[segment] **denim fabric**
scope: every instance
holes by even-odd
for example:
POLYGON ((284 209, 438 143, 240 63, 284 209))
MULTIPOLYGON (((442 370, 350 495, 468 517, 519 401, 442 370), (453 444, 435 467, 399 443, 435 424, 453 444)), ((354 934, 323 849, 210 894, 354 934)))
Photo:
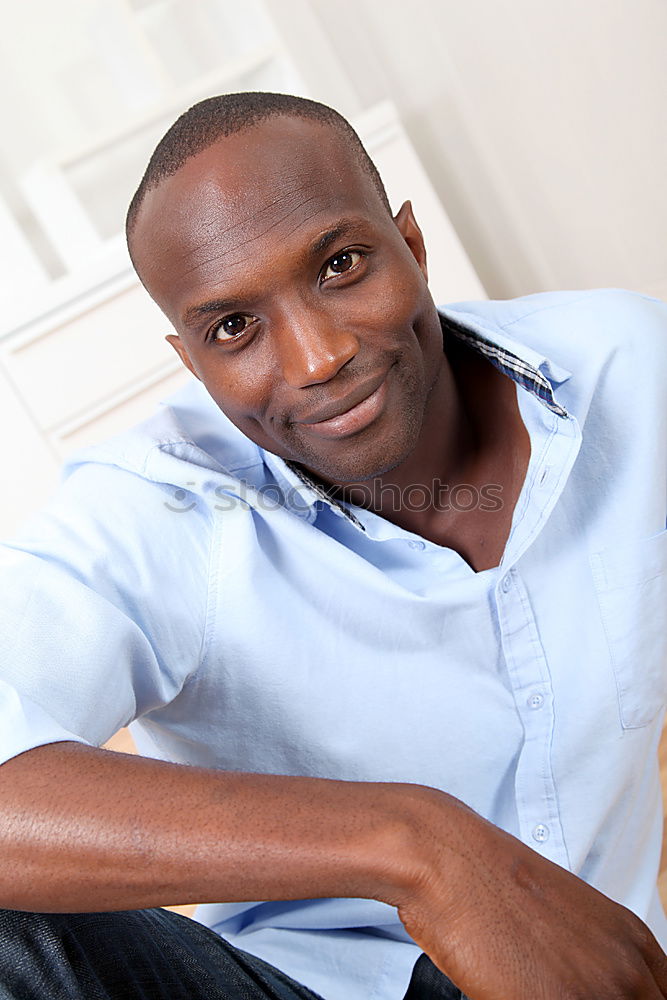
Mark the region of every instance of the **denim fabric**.
POLYGON ((234 948, 201 924, 162 908, 111 913, 43 914, 0 910, 0 1000, 318 1000, 315 994, 257 958, 234 948))
POLYGON ((444 974, 440 972, 427 955, 422 954, 416 963, 408 990, 403 1000, 468 1000, 444 974))
MULTIPOLYGON (((47 914, 0 910, 0 1000, 321 1000, 319 996, 263 961, 228 944, 214 932, 191 919, 164 909, 70 914, 47 914)), ((424 954, 417 962, 405 1000, 460 1000, 461 994, 424 954)))

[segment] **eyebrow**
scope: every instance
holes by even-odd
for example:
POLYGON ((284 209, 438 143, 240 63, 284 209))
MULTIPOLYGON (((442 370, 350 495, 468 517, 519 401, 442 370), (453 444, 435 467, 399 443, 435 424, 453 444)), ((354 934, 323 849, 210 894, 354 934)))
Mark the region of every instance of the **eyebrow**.
POLYGON ((343 237, 349 235, 358 230, 361 222, 354 220, 342 220, 340 223, 321 234, 311 245, 308 252, 308 256, 313 257, 319 256, 333 244, 343 237))
MULTIPOLYGON (((311 259, 321 256, 332 244, 357 231, 361 225, 361 220, 349 219, 343 219, 337 224, 316 237, 306 251, 305 257, 311 259)), ((228 298, 230 299, 212 299, 200 304, 188 307, 183 314, 183 322, 185 326, 194 326, 198 320, 210 314, 222 312, 239 308, 239 299, 228 298)))

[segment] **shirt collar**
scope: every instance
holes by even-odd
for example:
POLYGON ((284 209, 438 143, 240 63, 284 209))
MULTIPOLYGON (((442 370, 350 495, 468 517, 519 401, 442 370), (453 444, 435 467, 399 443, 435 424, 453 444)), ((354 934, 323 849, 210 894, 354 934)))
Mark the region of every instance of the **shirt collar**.
MULTIPOLYGON (((500 371, 531 393, 549 410, 562 418, 570 417, 567 410, 555 400, 554 388, 572 377, 570 373, 539 353, 475 321, 467 314, 459 314, 454 310, 441 310, 439 312, 443 334, 457 337, 486 358, 500 371)), ((327 493, 325 487, 298 463, 283 459, 261 448, 265 463, 274 475, 284 494, 286 506, 311 523, 315 520, 319 503, 326 503, 336 514, 347 518, 360 530, 365 531, 365 525, 356 517, 352 506, 332 498, 327 493)))
POLYGON ((285 506, 300 517, 312 523, 317 515, 319 503, 325 503, 336 513, 347 518, 359 528, 365 530, 362 524, 346 504, 333 499, 326 493, 326 488, 298 463, 283 459, 268 451, 260 449, 265 463, 274 477, 281 491, 285 506))
POLYGON ((537 397, 550 411, 563 418, 569 417, 568 411, 554 398, 554 387, 561 384, 571 377, 571 373, 557 365, 543 355, 501 334, 490 336, 491 332, 487 327, 478 322, 473 325, 470 317, 466 314, 464 324, 456 311, 439 311, 443 333, 456 336, 488 359, 497 369, 537 397))

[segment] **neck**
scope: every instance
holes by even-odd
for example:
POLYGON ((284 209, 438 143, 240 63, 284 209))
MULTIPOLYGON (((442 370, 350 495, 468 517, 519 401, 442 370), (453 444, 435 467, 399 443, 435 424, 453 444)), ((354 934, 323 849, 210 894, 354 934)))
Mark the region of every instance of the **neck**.
POLYGON ((494 487, 504 493, 512 490, 525 468, 525 457, 518 438, 526 433, 519 415, 514 383, 472 349, 449 337, 441 371, 430 395, 420 437, 414 450, 398 467, 374 479, 340 488, 335 494, 356 505, 370 509, 403 528, 442 544, 448 543, 471 519, 470 498, 494 487))

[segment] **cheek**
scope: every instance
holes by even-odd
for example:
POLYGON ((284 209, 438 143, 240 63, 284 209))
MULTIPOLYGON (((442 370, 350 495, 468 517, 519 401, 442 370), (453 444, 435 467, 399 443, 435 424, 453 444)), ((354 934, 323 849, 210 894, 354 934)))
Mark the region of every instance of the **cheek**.
POLYGON ((390 273, 379 273, 368 281, 348 290, 332 301, 332 315, 342 326, 347 325, 371 337, 388 338, 410 332, 424 311, 424 293, 429 294, 418 270, 416 275, 410 270, 401 269, 390 273))
POLYGON ((212 397, 229 421, 250 440, 261 447, 271 450, 274 443, 270 427, 266 428, 262 418, 262 410, 253 407, 253 401, 245 397, 241 399, 236 397, 232 399, 229 394, 215 394, 211 392, 212 397))
POLYGON ((416 262, 406 247, 405 252, 407 257, 397 262, 397 266, 390 269, 389 280, 378 281, 374 290, 375 307, 389 327, 413 326, 420 314, 423 314, 426 304, 431 301, 428 287, 416 262))
POLYGON ((254 440, 261 431, 262 420, 274 397, 273 379, 268 372, 263 372, 259 364, 251 364, 245 357, 243 366, 233 363, 235 359, 226 357, 213 368, 209 365, 209 369, 202 377, 202 381, 210 395, 225 415, 241 430, 254 440))

